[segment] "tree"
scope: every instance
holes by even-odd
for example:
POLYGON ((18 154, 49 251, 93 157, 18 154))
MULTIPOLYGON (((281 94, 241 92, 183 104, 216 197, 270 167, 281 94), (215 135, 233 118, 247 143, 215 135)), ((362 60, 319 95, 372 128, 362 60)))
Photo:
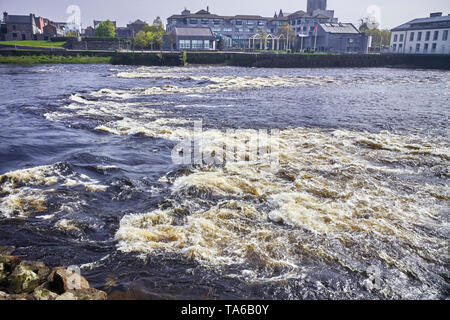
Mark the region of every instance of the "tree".
POLYGON ((361 29, 360 31, 366 35, 368 36, 372 36, 372 48, 377 48, 380 46, 380 42, 382 46, 389 46, 390 42, 390 36, 391 34, 389 30, 369 29, 361 29))
POLYGON ((290 45, 296 42, 296 34, 294 29, 287 24, 289 23, 283 22, 277 32, 277 36, 284 35, 285 38, 288 39, 290 45))
MULTIPOLYGON (((163 41, 163 37, 165 33, 165 30, 162 21, 160 17, 157 17, 151 26, 148 25, 144 26, 143 30, 142 30, 146 35, 146 47, 150 46, 152 51, 155 47, 159 46, 160 47, 163 41)), ((143 37, 142 34, 141 37, 143 37)))
POLYGON ((95 35, 98 37, 115 37, 115 29, 114 25, 111 21, 107 20, 108 21, 103 21, 99 23, 97 27, 95 29, 95 35))
POLYGON ((148 42, 147 34, 146 32, 142 30, 141 32, 140 30, 134 39, 134 44, 135 46, 140 48, 143 49, 147 47, 149 43, 148 42))
POLYGON ((260 40, 260 48, 261 50, 265 50, 266 49, 267 39, 268 34, 267 33, 263 28, 259 28, 257 34, 259 36, 260 40))

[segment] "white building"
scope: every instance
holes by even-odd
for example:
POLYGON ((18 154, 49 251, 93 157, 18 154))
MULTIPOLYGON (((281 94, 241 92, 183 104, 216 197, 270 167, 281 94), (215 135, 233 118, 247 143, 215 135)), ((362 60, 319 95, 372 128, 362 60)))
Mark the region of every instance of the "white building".
POLYGON ((449 34, 450 30, 450 15, 444 16, 440 13, 432 13, 429 18, 423 18, 415 19, 399 26, 391 30, 390 49, 390 53, 413 54, 450 54, 450 38, 449 34))

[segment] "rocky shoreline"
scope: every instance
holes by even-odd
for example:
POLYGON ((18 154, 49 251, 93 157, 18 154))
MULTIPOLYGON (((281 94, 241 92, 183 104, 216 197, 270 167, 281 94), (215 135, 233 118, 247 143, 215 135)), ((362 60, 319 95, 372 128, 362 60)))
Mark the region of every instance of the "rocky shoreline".
POLYGON ((51 269, 41 262, 22 260, 19 257, 12 255, 15 249, 14 247, 0 247, 0 300, 107 300, 107 296, 106 292, 91 288, 87 280, 79 274, 68 268, 58 267, 51 269))

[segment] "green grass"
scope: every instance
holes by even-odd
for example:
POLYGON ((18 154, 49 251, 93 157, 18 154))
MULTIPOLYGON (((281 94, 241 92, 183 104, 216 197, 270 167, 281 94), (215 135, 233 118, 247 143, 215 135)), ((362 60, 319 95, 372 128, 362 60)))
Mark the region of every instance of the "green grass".
POLYGON ((28 41, 24 40, 26 41, 0 41, 0 46, 1 44, 6 45, 15 45, 18 47, 23 46, 27 47, 46 48, 56 48, 60 49, 64 47, 62 47, 65 43, 64 41, 60 42, 44 41, 35 40, 37 41, 32 40, 28 41))
POLYGON ((107 64, 111 62, 111 57, 100 57, 78 56, 71 56, 49 55, 32 55, 28 56, 0 56, 0 64, 107 64))

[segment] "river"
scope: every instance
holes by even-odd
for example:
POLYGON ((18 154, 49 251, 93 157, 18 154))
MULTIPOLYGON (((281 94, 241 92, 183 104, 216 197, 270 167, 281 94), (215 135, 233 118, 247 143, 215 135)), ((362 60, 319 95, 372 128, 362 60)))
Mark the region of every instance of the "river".
POLYGON ((14 245, 17 254, 55 266, 77 265, 92 286, 108 291, 112 297, 146 299, 441 299, 450 297, 449 241, 450 237, 450 72, 390 69, 256 69, 214 66, 169 68, 98 65, 56 65, 16 66, 2 65, 0 72, 0 245, 14 245), (217 160, 179 163, 174 158, 190 157, 186 149, 178 149, 194 134, 198 148, 217 160), (229 145, 235 145, 230 160, 219 153, 229 145), (258 150, 265 132, 267 155, 258 150), (203 127, 195 132, 194 123, 203 127))

